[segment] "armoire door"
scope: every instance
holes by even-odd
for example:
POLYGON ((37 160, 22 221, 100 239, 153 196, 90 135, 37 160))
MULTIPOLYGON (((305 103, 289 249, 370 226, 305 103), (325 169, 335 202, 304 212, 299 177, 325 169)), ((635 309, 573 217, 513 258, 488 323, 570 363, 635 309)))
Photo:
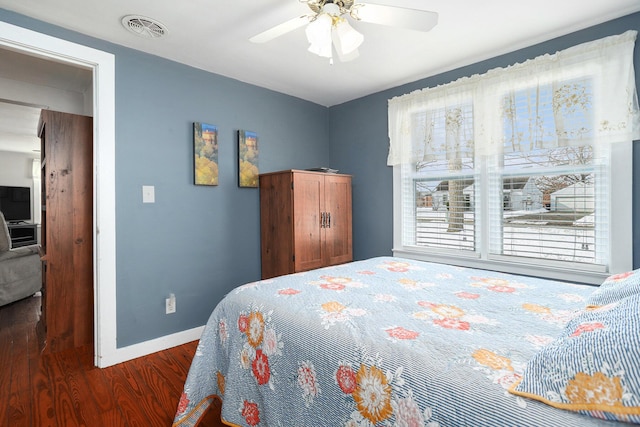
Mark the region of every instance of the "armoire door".
POLYGON ((325 178, 325 210, 328 217, 325 222, 324 232, 325 238, 326 265, 330 265, 339 264, 352 261, 352 209, 351 176, 337 176, 327 175, 325 178))
POLYGON ((296 272, 310 270, 324 266, 324 235, 322 225, 322 214, 325 210, 324 183, 324 176, 320 174, 302 173, 293 173, 294 211, 294 263, 296 272))

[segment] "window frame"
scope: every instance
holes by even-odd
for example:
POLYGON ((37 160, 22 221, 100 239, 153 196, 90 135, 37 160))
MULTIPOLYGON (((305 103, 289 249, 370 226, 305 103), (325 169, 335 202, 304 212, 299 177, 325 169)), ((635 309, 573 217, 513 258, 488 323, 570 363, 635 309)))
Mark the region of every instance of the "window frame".
MULTIPOLYGON (((608 178, 612 189, 609 193, 608 201, 610 216, 610 235, 609 239, 608 264, 604 269, 600 266, 559 261, 521 258, 491 254, 488 249, 489 217, 488 208, 484 202, 477 211, 476 228, 478 242, 477 251, 464 252, 406 245, 402 241, 405 226, 403 222, 402 169, 410 165, 393 165, 393 255, 408 258, 475 268, 592 284, 600 284, 607 277, 612 274, 631 270, 633 263, 632 212, 632 170, 633 164, 632 157, 633 143, 610 143, 610 163, 608 169, 608 178)), ((486 165, 481 163, 474 168, 480 175, 488 174, 486 165)), ((487 191, 486 186, 482 186, 478 191, 487 191)))

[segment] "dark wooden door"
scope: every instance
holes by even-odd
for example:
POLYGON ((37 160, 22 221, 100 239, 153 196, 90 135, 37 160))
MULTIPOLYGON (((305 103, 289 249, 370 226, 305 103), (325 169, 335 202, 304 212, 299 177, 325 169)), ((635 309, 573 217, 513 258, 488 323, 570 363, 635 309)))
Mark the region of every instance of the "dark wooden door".
POLYGON ((42 254, 44 274, 43 279, 43 313, 42 320, 46 329, 47 351, 57 351, 93 344, 93 226, 93 177, 92 172, 93 128, 92 117, 42 110, 39 128, 42 141, 42 254))

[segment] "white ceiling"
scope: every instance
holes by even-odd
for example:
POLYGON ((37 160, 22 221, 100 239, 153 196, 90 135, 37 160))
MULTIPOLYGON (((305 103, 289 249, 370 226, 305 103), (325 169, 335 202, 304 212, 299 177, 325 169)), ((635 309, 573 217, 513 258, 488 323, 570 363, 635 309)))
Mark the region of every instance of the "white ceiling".
POLYGON ((83 98, 85 91, 91 90, 93 73, 89 70, 51 61, 5 49, 0 49, 0 151, 24 152, 32 154, 40 148, 40 142, 37 136, 37 126, 41 109, 51 108, 63 111, 69 111, 61 101, 75 94, 75 98, 83 98))
POLYGON ((0 7, 102 39, 167 58, 209 71, 288 94, 326 106, 331 106, 523 47, 640 10, 640 0, 546 0, 524 1, 502 0, 370 0, 374 3, 431 10, 439 13, 439 23, 431 32, 423 33, 359 22, 352 25, 364 34, 365 40, 360 49, 360 57, 351 62, 329 65, 328 61, 308 52, 304 27, 264 44, 249 43, 250 37, 268 28, 309 11, 306 5, 297 0, 236 0, 230 1, 194 0, 179 2, 167 0, 0 0, 0 7), (168 29, 168 35, 158 39, 146 39, 135 35, 122 28, 121 17, 129 14, 139 14, 162 22, 168 29))
MULTIPOLYGON (((373 3, 436 11, 440 20, 433 30, 423 33, 361 22, 351 24, 366 36, 359 57, 352 62, 329 64, 328 60, 309 53, 303 27, 264 44, 250 43, 249 38, 277 24, 309 12, 308 6, 298 0, 240 0, 228 1, 194 0, 179 2, 164 0, 0 0, 0 7, 88 35, 307 100, 325 106, 337 105, 363 96, 473 63, 635 12, 640 11, 640 0, 545 0, 528 1, 498 0, 362 0, 373 3), (121 24, 122 17, 130 14, 142 15, 161 22, 169 30, 163 38, 147 39, 128 32, 121 24)), ((44 66, 31 69, 43 71, 39 77, 56 75, 44 66)), ((0 62, 0 78, 6 71, 4 56, 0 62)), ((44 84, 68 84, 63 83, 49 82, 44 84)))
POLYGON ((40 109, 33 107, 0 102, 0 151, 5 151, 31 153, 39 151, 39 143, 36 130, 40 113, 40 109))

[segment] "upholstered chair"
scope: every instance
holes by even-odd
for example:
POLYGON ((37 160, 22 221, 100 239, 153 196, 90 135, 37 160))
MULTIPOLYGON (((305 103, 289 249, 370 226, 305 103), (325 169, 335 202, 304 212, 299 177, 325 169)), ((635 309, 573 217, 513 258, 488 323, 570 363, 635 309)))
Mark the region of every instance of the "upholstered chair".
POLYGON ((12 249, 9 231, 3 214, 0 211, 0 306, 5 305, 30 296, 41 290, 42 285, 41 262, 37 245, 26 246, 12 249))

